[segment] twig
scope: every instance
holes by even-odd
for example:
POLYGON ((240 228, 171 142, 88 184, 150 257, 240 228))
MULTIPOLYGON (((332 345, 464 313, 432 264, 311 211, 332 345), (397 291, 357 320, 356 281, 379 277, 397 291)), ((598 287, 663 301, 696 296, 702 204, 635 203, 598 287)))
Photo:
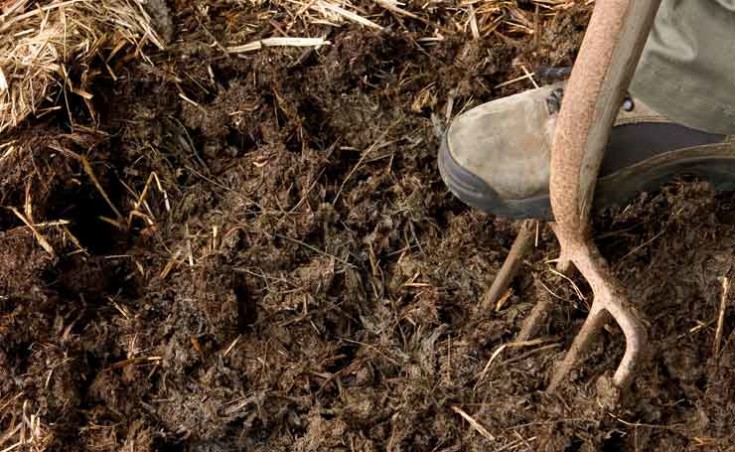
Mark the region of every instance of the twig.
POLYGON ((521 65, 521 68, 526 76, 527 76, 535 88, 537 89, 540 87, 533 77, 535 75, 529 71, 528 70, 524 65, 521 65))
POLYGON ((721 278, 722 284, 722 293, 720 299, 720 304, 714 341, 713 344, 713 353, 716 359, 719 354, 721 345, 721 343, 725 313, 730 287, 730 282, 727 276, 721 278))
POLYGON ((316 10, 324 14, 327 12, 337 15, 354 22, 365 26, 371 28, 382 30, 382 26, 371 21, 351 11, 345 9, 337 5, 322 0, 318 0, 311 8, 316 10))
POLYGON ((528 351, 524 353, 504 361, 503 364, 506 365, 525 359, 534 354, 547 350, 560 347, 562 343, 555 342, 557 343, 551 343, 528 351))
POLYGON ((46 239, 37 229, 19 210, 14 207, 8 207, 8 209, 12 211, 32 232, 39 244, 47 253, 53 257, 55 257, 56 253, 51 245, 46 239))
POLYGON ((489 371, 492 364, 499 355, 507 348, 512 348, 532 346, 542 344, 547 341, 543 339, 535 339, 533 340, 525 341, 521 342, 519 341, 503 344, 498 347, 493 353, 489 359, 485 366, 479 375, 475 387, 476 388, 489 371))
POLYGON ((198 24, 205 33, 213 42, 215 46, 227 56, 228 56, 227 50, 217 39, 202 22, 198 14, 193 14, 198 24))
POLYGON ((239 336, 235 339, 233 341, 227 348, 223 353, 222 356, 223 358, 226 357, 237 344, 240 340, 242 337, 242 335, 237 335, 239 336))
POLYGON ((119 222, 124 222, 125 218, 116 207, 98 180, 88 159, 84 156, 70 150, 57 146, 49 146, 49 147, 73 158, 80 162, 84 171, 91 180, 93 184, 108 205, 115 214, 119 222))
POLYGON ((436 28, 440 28, 439 24, 434 23, 403 9, 399 8, 394 0, 372 0, 377 4, 382 7, 390 11, 399 15, 405 16, 421 22, 425 24, 436 28))
POLYGON ((650 239, 634 248, 625 255, 618 261, 618 265, 627 258, 632 255, 651 244, 654 241, 665 233, 666 228, 655 235, 650 239))
MULTIPOLYGON (((514 449, 522 444, 531 442, 537 439, 534 435, 534 437, 527 439, 528 440, 522 439, 512 441, 505 445, 495 450, 495 452, 502 452, 508 450, 514 449)), ((528 450, 534 450, 529 448, 530 444, 526 444, 528 450)))
POLYGON ((335 255, 328 253, 300 240, 283 235, 279 234, 273 234, 274 236, 284 240, 286 240, 304 247, 318 254, 325 256, 330 257, 343 264, 349 267, 355 268, 355 266, 349 262, 335 255))
POLYGON ((508 86, 514 83, 528 79, 532 79, 534 75, 534 73, 526 73, 523 75, 506 81, 496 85, 493 87, 496 89, 506 86, 508 86))
POLYGON ((468 414, 463 410, 457 406, 453 406, 452 409, 453 411, 461 416, 480 434, 487 439, 491 441, 495 441, 495 437, 483 426, 476 420, 468 414))
POLYGON ((82 164, 84 170, 90 178, 95 186, 98 190, 108 205, 115 214, 119 221, 125 218, 116 207, 109 196, 100 183, 95 174, 87 158, 84 156, 79 155, 79 159, 82 164))
POLYGON ((394 126, 392 125, 382 133, 378 139, 366 150, 362 154, 360 158, 356 164, 351 170, 341 184, 339 189, 332 202, 332 204, 335 204, 339 198, 346 184, 363 163, 367 156, 376 150, 382 148, 390 143, 382 143, 383 140, 394 126))

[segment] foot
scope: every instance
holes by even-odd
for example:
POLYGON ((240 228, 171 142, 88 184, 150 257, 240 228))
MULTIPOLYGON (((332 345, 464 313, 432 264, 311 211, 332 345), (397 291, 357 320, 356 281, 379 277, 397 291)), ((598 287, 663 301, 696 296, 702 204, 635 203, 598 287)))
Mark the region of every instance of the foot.
MULTIPOLYGON (((467 111, 453 120, 444 137, 439 154, 439 169, 445 182, 454 195, 470 206, 498 215, 516 218, 552 218, 549 196, 550 145, 563 91, 563 84, 555 84, 486 103, 467 111)), ((711 182, 717 190, 735 190, 735 141, 729 136, 698 131, 672 122, 649 108, 639 100, 628 97, 621 108, 611 134, 596 189, 595 208, 602 208, 628 201, 641 192, 655 190, 676 176, 689 174, 711 182)))

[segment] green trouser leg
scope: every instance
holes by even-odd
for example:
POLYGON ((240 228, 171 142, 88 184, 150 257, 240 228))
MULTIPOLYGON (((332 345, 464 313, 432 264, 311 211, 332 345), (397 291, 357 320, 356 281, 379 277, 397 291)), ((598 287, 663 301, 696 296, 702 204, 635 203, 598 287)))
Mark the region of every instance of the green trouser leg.
POLYGON ((713 133, 735 134, 735 0, 663 0, 631 86, 631 93, 660 113, 677 122, 693 128, 713 133))

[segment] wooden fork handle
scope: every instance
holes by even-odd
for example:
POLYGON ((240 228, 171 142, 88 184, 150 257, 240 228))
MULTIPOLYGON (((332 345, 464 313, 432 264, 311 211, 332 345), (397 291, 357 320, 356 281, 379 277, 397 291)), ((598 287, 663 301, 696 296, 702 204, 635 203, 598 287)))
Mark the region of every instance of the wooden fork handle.
POLYGON ((573 236, 589 234, 589 216, 598 174, 610 130, 633 74, 661 0, 597 0, 579 53, 566 88, 561 110, 557 120, 551 155, 550 196, 555 220, 562 235, 573 236))

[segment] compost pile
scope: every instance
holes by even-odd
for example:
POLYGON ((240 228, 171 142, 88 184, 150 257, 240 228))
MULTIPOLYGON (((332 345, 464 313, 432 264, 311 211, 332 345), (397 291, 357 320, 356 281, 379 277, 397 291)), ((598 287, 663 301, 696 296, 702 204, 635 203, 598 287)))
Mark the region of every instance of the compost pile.
POLYGON ((589 2, 565 0, 414 1, 182 0, 0 0, 0 359, 0 450, 191 451, 261 450, 266 451, 654 450, 725 449, 735 446, 734 317, 723 289, 731 276, 735 246, 735 199, 695 181, 681 181, 595 217, 597 242, 650 324, 651 350, 630 391, 616 404, 608 404, 598 378, 613 370, 623 351, 622 335, 612 326, 559 394, 544 393, 553 364, 559 361, 588 311, 590 292, 581 280, 557 275, 551 261, 559 250, 548 227, 540 224, 537 244, 513 286, 497 306, 483 310, 479 303, 511 245, 519 223, 471 210, 449 195, 435 166, 438 138, 453 116, 483 102, 534 87, 536 67, 572 65, 591 7, 589 2), (510 346, 522 320, 541 297, 552 297, 555 305, 540 336, 520 346, 510 346))

